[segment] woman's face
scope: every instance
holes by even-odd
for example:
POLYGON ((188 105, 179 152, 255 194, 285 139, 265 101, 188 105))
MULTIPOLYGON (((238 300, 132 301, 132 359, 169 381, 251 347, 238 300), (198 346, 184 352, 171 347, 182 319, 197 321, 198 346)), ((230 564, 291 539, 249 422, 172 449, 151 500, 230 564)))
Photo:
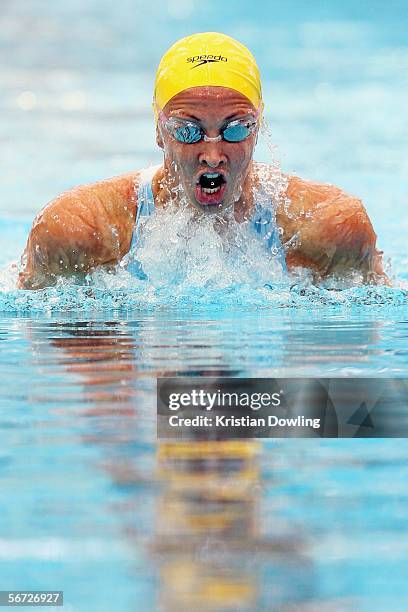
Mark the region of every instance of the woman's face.
POLYGON ((191 144, 178 142, 169 132, 165 126, 166 118, 188 119, 201 127, 208 138, 217 138, 222 128, 229 122, 242 118, 256 117, 256 110, 246 97, 231 89, 220 87, 196 87, 184 91, 172 98, 166 105, 158 119, 157 140, 160 147, 164 149, 165 157, 164 164, 170 186, 176 188, 180 183, 190 203, 200 210, 209 213, 220 212, 239 199, 241 192, 248 177, 257 135, 257 129, 241 142, 229 142, 222 140, 209 142, 204 140, 191 144))

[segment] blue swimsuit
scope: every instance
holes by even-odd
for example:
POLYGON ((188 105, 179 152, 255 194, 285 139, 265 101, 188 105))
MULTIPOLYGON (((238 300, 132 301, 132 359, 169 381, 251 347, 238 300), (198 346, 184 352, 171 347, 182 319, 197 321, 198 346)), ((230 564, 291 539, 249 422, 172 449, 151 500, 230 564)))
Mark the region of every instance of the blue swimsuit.
MULTIPOLYGON (((154 213, 155 207, 151 183, 151 177, 146 180, 142 181, 138 189, 137 200, 137 213, 129 252, 126 257, 126 269, 134 276, 141 280, 147 280, 147 276, 142 268, 141 262, 135 258, 136 249, 140 240, 141 228, 141 217, 148 217, 154 213)), ((264 241, 266 249, 274 254, 281 265, 284 273, 287 270, 284 250, 282 246, 278 229, 272 209, 257 201, 254 214, 250 222, 253 229, 264 241)))

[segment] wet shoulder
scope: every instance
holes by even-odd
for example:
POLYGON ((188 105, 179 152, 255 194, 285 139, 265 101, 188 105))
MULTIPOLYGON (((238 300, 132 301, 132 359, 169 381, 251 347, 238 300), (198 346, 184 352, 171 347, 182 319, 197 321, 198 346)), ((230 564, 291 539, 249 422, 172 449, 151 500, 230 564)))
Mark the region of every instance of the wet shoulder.
POLYGON ((271 165, 266 163, 254 162, 254 175, 256 183, 262 188, 268 185, 275 185, 275 192, 280 194, 280 204, 288 210, 300 208, 303 209, 312 207, 317 203, 338 198, 340 196, 347 197, 351 197, 335 185, 308 180, 294 175, 290 175, 271 165))
POLYGON ((335 185, 327 183, 322 183, 305 179, 294 175, 287 175, 287 185, 286 196, 291 202, 293 207, 299 207, 306 210, 314 207, 321 202, 336 201, 339 197, 348 198, 352 197, 335 185))

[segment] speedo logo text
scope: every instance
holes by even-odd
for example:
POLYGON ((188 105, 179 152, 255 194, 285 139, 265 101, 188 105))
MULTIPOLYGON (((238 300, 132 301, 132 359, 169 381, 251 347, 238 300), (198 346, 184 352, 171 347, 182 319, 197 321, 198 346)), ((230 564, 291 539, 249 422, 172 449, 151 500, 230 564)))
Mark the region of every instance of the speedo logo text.
POLYGON ((224 56, 220 55, 207 54, 202 55, 198 55, 187 58, 187 62, 194 64, 191 68, 195 68, 202 65, 207 63, 218 62, 222 61, 227 63, 228 59, 224 56))

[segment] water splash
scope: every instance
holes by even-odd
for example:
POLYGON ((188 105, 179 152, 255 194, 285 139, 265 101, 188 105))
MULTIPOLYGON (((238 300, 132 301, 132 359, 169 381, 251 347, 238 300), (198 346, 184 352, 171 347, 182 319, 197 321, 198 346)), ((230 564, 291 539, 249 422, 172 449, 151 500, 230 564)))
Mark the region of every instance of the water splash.
POLYGON ((221 216, 200 214, 185 203, 177 206, 173 205, 159 210, 152 216, 144 219, 141 235, 141 240, 136 253, 130 254, 139 260, 151 285, 157 289, 170 284, 174 293, 185 294, 193 287, 204 290, 225 289, 240 285, 258 287, 268 282, 272 283, 283 280, 282 269, 273 253, 267 251, 264 244, 251 228, 248 220, 238 224, 232 211, 228 211, 221 216))
MULTIPOLYGON (((181 187, 176 185, 178 204, 171 204, 142 219, 141 241, 135 253, 130 253, 127 258, 138 258, 148 279, 140 281, 127 271, 123 260, 113 270, 101 268, 88 275, 82 286, 72 279, 59 279, 56 286, 37 291, 16 290, 18 268, 16 264, 10 264, 0 271, 0 312, 40 312, 44 313, 74 311, 91 312, 145 309, 198 308, 216 310, 240 308, 260 309, 293 308, 305 309, 408 306, 408 288, 401 283, 396 288, 363 286, 359 274, 352 274, 340 280, 327 279, 319 286, 313 285, 310 272, 300 269, 290 275, 283 274, 277 253, 266 249, 265 245, 253 231, 248 220, 237 222, 232 207, 220 214, 206 215, 190 206, 181 187)), ((272 165, 257 164, 259 184, 253 187, 255 200, 270 208, 273 216, 286 191, 287 179, 281 170, 272 150, 272 165)), ((113 238, 118 239, 113 228, 113 238)))
MULTIPOLYGON (((294 278, 264 283, 262 277, 262 264, 252 279, 247 278, 248 270, 241 276, 239 263, 235 269, 228 268, 226 260, 221 263, 212 252, 204 266, 197 270, 191 264, 177 273, 171 266, 164 267, 172 274, 171 282, 160 283, 166 272, 160 272, 160 261, 150 253, 144 260, 153 272, 153 282, 137 280, 119 266, 115 272, 99 269, 89 276, 86 285, 77 285, 66 279, 60 279, 55 287, 34 291, 1 288, 0 293, 0 313, 22 313, 85 312, 89 314, 93 312, 145 310, 199 309, 215 311, 226 311, 234 309, 273 310, 277 308, 318 309, 343 309, 408 306, 408 288, 392 288, 384 286, 354 286, 344 289, 334 289, 314 286, 307 279, 307 273, 301 282, 294 282, 294 278), (208 277, 205 273, 213 266, 211 273, 208 277)), ((201 249, 198 243, 197 252, 201 249)))

